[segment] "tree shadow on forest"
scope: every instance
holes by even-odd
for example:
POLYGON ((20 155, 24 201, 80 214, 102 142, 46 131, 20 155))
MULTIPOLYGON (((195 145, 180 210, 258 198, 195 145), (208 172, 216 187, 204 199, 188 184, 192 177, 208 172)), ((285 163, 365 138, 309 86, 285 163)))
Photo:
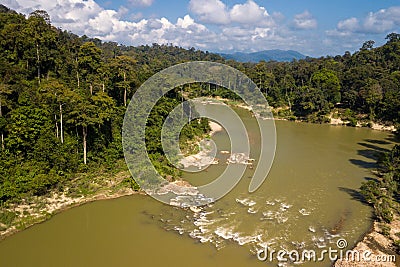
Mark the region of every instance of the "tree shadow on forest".
POLYGON ((367 139, 363 140, 366 141, 366 142, 374 144, 387 145, 391 144, 392 142, 387 141, 383 140, 367 139))
POLYGON ((373 151, 369 149, 361 149, 357 151, 357 154, 369 159, 374 160, 374 161, 378 160, 381 153, 379 152, 373 151))
POLYGON ((370 169, 376 169, 378 165, 377 166, 376 162, 371 162, 363 160, 355 159, 350 159, 349 161, 353 164, 363 168, 370 169))
POLYGON ((369 205, 365 198, 360 192, 360 191, 354 189, 343 187, 339 187, 339 190, 344 192, 350 195, 352 200, 355 200, 360 202, 366 205, 369 205))
MULTIPOLYGON (((360 142, 356 144, 363 146, 368 149, 372 151, 370 152, 381 152, 385 153, 390 151, 389 149, 381 147, 373 143, 369 142, 360 142)), ((366 141, 365 139, 364 141, 366 141)), ((389 144, 391 144, 390 142, 389 144)))
MULTIPOLYGON (((379 166, 377 163, 377 161, 382 154, 391 151, 383 146, 390 145, 394 143, 392 139, 396 137, 391 137, 384 140, 365 139, 357 144, 362 147, 357 150, 357 154, 364 158, 358 159, 349 159, 349 162, 357 166, 369 170, 372 175, 372 171, 377 169, 379 166)), ((365 200, 364 196, 360 192, 359 190, 350 188, 340 187, 339 186, 339 190, 347 193, 351 196, 353 200, 359 201, 364 204, 369 204, 365 200)), ((364 177, 365 181, 373 181, 378 179, 373 177, 375 176, 364 177)))
MULTIPOLYGON (((368 169, 374 169, 378 168, 377 161, 381 155, 390 151, 391 150, 383 146, 391 145, 395 142, 393 142, 387 138, 385 140, 365 139, 361 142, 356 143, 363 147, 357 150, 357 154, 363 157, 365 159, 348 159, 351 163, 357 166, 368 169)), ((389 138, 396 138, 394 136, 389 138)))
POLYGON ((386 140, 365 139, 363 142, 356 143, 364 148, 357 150, 357 154, 365 158, 366 159, 349 159, 350 162, 355 165, 363 168, 373 170, 371 169, 376 169, 378 166, 377 161, 382 154, 391 151, 388 149, 380 146, 385 145, 389 145, 393 143, 386 140))
POLYGON ((395 134, 393 133, 388 137, 384 139, 391 143, 400 143, 400 136, 399 134, 395 134))

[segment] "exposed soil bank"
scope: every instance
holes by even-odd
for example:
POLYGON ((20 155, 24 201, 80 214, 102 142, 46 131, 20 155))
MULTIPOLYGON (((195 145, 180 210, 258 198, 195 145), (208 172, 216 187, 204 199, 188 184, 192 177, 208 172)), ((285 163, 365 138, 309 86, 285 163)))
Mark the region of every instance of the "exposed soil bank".
POLYGON ((335 262, 334 267, 357 267, 361 266, 370 267, 393 267, 400 266, 400 255, 396 254, 395 250, 392 245, 393 241, 400 239, 400 237, 397 235, 400 231, 400 218, 397 217, 390 225, 390 233, 386 235, 386 236, 382 234, 382 229, 380 223, 375 221, 370 232, 366 235, 364 237, 352 250, 354 251, 358 251, 360 256, 360 260, 355 260, 350 258, 349 260, 339 260, 335 262), (366 251, 370 252, 368 257, 370 261, 362 257, 366 251))

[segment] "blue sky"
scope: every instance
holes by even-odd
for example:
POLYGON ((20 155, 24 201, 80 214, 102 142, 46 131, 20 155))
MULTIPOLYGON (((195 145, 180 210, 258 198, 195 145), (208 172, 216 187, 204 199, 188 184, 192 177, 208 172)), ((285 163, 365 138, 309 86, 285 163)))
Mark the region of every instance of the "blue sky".
POLYGON ((377 45, 383 45, 385 36, 392 32, 400 32, 400 0, 337 0, 331 1, 311 0, 163 0, 28 0, 0 0, 1 3, 22 13, 27 14, 36 9, 44 9, 50 14, 53 24, 63 29, 82 35, 99 38, 105 41, 114 41, 128 45, 134 45, 158 43, 172 43, 186 48, 193 47, 214 52, 257 51, 269 49, 292 49, 311 56, 321 56, 342 54, 346 51, 355 52, 366 40, 375 40, 377 45))

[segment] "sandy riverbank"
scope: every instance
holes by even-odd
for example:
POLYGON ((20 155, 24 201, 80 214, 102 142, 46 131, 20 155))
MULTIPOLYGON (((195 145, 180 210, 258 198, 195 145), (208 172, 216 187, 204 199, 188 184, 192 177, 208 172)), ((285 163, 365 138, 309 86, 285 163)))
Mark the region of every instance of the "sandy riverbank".
MULTIPOLYGON (((371 122, 370 125, 371 125, 370 128, 374 130, 396 132, 397 129, 392 125, 390 126, 373 122, 371 122)), ((330 124, 332 125, 339 126, 345 126, 351 122, 349 121, 345 121, 340 118, 332 118, 331 116, 330 120, 330 124)), ((362 123, 358 122, 357 121, 356 127, 365 127, 362 123)))
POLYGON ((223 129, 223 127, 219 124, 213 121, 209 121, 209 125, 211 129, 210 134, 209 132, 210 136, 211 136, 218 132, 222 131, 223 129))
MULTIPOLYGON (((15 204, 3 209, 3 211, 8 212, 15 213, 16 217, 12 223, 7 225, 0 222, 0 240, 34 225, 45 221, 57 213, 94 201, 112 199, 135 194, 144 194, 144 192, 139 191, 135 191, 125 186, 120 186, 121 182, 130 175, 128 172, 121 172, 112 177, 102 178, 97 178, 93 181, 91 181, 91 186, 100 188, 96 192, 88 195, 76 195, 70 193, 67 187, 63 192, 53 191, 41 197, 33 197, 29 199, 23 199, 21 203, 15 204)), ((224 129, 217 123, 210 121, 210 136, 224 129)))
POLYGON ((390 233, 386 236, 382 234, 382 228, 380 223, 376 221, 373 224, 371 231, 363 237, 363 239, 359 242, 356 245, 352 250, 354 251, 358 251, 360 256, 367 251, 371 252, 370 256, 371 262, 364 259, 357 261, 339 260, 335 262, 334 267, 358 267, 362 266, 369 267, 393 267, 400 266, 400 255, 396 254, 395 250, 392 245, 394 240, 399 240, 400 238, 397 234, 400 232, 400 218, 397 217, 390 225, 390 233), (385 261, 377 259, 389 259, 385 261), (397 262, 392 262, 394 258, 397 262))
MULTIPOLYGON (((396 132, 398 130, 392 125, 387 125, 376 122, 369 122, 370 127, 368 128, 375 130, 392 132, 396 132)), ((253 112, 253 107, 249 106, 244 103, 238 103, 228 99, 219 97, 215 97, 216 100, 221 101, 226 104, 247 110, 250 112, 253 112)), ((331 113, 328 118, 329 118, 329 122, 327 122, 328 124, 336 126, 344 126, 348 125, 351 121, 341 119, 339 116, 339 118, 335 118, 333 117, 333 113, 331 113)), ((368 123, 364 121, 357 121, 357 123, 355 127, 367 127, 368 123)), ((281 120, 288 121, 288 119, 284 117, 280 117, 276 115, 275 114, 273 118, 276 122, 277 121, 281 120)), ((276 113, 283 108, 276 108, 276 109, 270 106, 271 110, 275 112, 276 113)), ((302 122, 305 120, 297 119, 296 118, 295 122, 302 122)))
MULTIPOLYGON (((0 240, 15 233, 23 230, 37 223, 40 223, 46 220, 53 215, 73 207, 79 206, 89 202, 99 200, 112 199, 139 193, 139 192, 124 187, 117 190, 111 190, 111 185, 120 183, 122 179, 118 178, 110 182, 110 186, 103 186, 100 191, 88 196, 71 197, 69 194, 62 192, 54 192, 45 197, 36 199, 30 203, 27 202, 10 207, 9 210, 18 214, 18 222, 9 227, 6 225, 0 223, 0 228, 6 229, 0 232, 0 240)), ((374 230, 363 238, 362 242, 358 243, 355 249, 364 250, 372 244, 378 243, 384 240, 379 232, 374 224, 374 230)), ((213 135, 223 130, 222 126, 215 122, 211 121, 209 123, 211 130, 209 134, 213 135)), ((349 262, 337 262, 335 266, 362 266, 360 265, 355 265, 349 262)), ((385 251, 388 246, 386 242, 382 242, 383 251, 373 251, 374 255, 379 255, 385 251)), ((393 236, 400 231, 400 227, 392 228, 393 236), (397 229, 395 233, 393 229, 397 229)), ((364 266, 397 266, 392 264, 393 265, 361 265, 364 266)), ((386 130, 382 128, 377 128, 377 130, 386 130)), ((243 108, 245 107, 237 105, 238 107, 243 108)), ((130 174, 124 174, 125 176, 130 174)))
MULTIPOLYGON (((184 157, 179 161, 183 166, 184 168, 195 167, 199 169, 199 170, 210 165, 211 164, 218 164, 218 161, 215 160, 213 154, 211 153, 213 148, 213 145, 211 140, 203 140, 197 143, 197 144, 200 148, 198 153, 184 157)), ((223 127, 217 123, 212 121, 209 121, 209 125, 211 129, 210 133, 208 134, 211 136, 218 132, 222 131, 223 127)))

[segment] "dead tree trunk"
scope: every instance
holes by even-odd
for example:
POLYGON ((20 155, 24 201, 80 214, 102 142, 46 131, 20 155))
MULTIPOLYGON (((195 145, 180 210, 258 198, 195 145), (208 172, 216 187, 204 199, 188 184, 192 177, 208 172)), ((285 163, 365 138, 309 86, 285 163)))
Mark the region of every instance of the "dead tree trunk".
POLYGON ((58 140, 59 136, 59 130, 57 120, 57 116, 55 113, 54 118, 55 116, 55 121, 56 133, 56 137, 58 140))

